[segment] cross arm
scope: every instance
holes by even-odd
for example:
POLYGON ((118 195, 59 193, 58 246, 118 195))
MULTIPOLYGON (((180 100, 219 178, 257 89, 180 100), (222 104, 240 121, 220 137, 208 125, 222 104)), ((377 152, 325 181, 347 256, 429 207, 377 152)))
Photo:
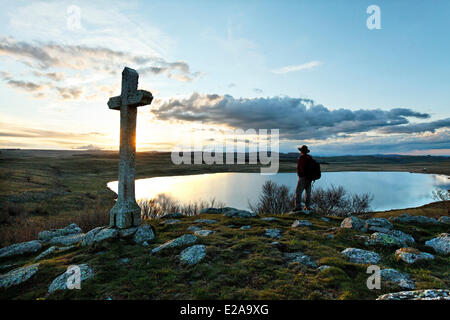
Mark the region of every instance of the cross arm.
POLYGON ((151 104, 153 97, 151 92, 143 90, 138 90, 134 92, 127 95, 126 97, 118 96, 110 98, 108 102, 108 106, 110 109, 119 110, 122 105, 132 106, 133 107, 137 107, 151 104))

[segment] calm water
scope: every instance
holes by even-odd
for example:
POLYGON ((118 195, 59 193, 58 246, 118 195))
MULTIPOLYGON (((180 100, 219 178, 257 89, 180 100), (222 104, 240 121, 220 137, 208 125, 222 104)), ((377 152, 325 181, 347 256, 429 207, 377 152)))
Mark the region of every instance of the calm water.
MULTIPOLYGON (((150 178, 136 180, 136 199, 151 198, 163 193, 182 203, 186 203, 214 199, 224 202, 228 206, 243 209, 248 209, 248 200, 255 201, 260 193, 261 187, 266 180, 272 180, 278 184, 284 184, 290 187, 293 192, 297 181, 296 173, 282 173, 272 176, 263 176, 258 173, 216 173, 210 174, 150 178)), ((371 208, 378 210, 398 209, 423 205, 432 201, 431 193, 435 188, 450 190, 450 178, 444 175, 425 174, 402 172, 324 172, 320 180, 316 181, 314 186, 326 187, 332 185, 342 185, 351 193, 371 193, 375 196, 371 208)), ((108 187, 117 193, 118 181, 108 182, 108 187)))

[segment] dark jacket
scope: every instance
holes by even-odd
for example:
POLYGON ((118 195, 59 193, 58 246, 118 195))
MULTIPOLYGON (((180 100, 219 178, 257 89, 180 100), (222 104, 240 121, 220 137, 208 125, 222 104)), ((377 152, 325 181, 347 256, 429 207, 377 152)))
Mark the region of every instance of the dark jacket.
POLYGON ((297 173, 299 177, 305 177, 307 174, 307 166, 308 160, 312 159, 312 157, 310 155, 306 154, 307 155, 302 155, 298 158, 297 169, 297 173))

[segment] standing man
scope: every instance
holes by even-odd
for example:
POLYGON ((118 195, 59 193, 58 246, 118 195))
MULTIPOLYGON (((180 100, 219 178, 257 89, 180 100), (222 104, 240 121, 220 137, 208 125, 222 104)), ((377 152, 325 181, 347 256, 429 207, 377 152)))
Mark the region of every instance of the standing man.
POLYGON ((310 151, 306 145, 304 145, 299 148, 300 154, 297 165, 298 182, 296 187, 295 200, 295 207, 294 211, 304 211, 309 212, 311 204, 311 187, 312 179, 311 179, 310 167, 308 164, 313 158, 308 154, 310 151), (301 200, 302 194, 305 189, 305 204, 303 208, 301 206, 301 200))

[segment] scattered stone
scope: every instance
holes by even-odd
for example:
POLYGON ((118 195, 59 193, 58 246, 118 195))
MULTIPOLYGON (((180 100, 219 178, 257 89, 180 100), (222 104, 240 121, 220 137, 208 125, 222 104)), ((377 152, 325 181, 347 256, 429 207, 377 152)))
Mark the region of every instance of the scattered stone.
MULTIPOLYGON (((91 230, 87 233, 86 234, 82 241, 81 245, 84 246, 90 246, 94 244, 94 243, 98 243, 109 240, 113 240, 118 238, 120 233, 119 233, 118 229, 109 227, 98 227, 91 230)), ((129 229, 125 229, 123 230, 127 230, 129 229)))
POLYGON ((0 249, 0 258, 3 258, 17 256, 25 254, 34 253, 40 250, 41 250, 42 246, 41 242, 37 240, 32 241, 14 244, 4 248, 0 249))
POLYGON ((406 247, 408 246, 405 240, 401 238, 391 235, 384 233, 376 232, 371 235, 369 239, 366 243, 368 245, 378 245, 390 247, 406 247))
POLYGON ((312 223, 307 220, 295 220, 292 225, 292 227, 308 226, 312 226, 312 223))
POLYGON ((376 300, 450 300, 450 290, 444 289, 428 289, 424 290, 408 291, 403 291, 395 293, 390 293, 379 296, 376 300))
POLYGON ((344 228, 355 229, 359 231, 365 232, 367 231, 364 220, 358 218, 354 216, 352 216, 344 219, 341 223, 341 228, 344 228))
POLYGON ((356 240, 366 242, 369 240, 369 236, 365 235, 361 235, 357 234, 358 235, 354 235, 353 238, 356 240))
POLYGON ((260 220, 265 221, 271 222, 274 221, 278 221, 278 219, 274 217, 263 217, 261 218, 260 219, 260 220))
POLYGON ((175 219, 184 217, 184 215, 183 214, 179 212, 174 212, 176 213, 167 213, 161 216, 160 219, 175 219))
POLYGON ((213 230, 197 230, 199 231, 195 231, 194 234, 198 236, 208 236, 212 234, 214 234, 217 232, 213 230))
POLYGON ((206 246, 204 245, 194 245, 185 249, 181 252, 179 257, 181 262, 182 263, 191 265, 196 264, 202 260, 205 257, 206 253, 206 246))
POLYGON ((393 229, 393 227, 392 223, 388 220, 384 218, 373 218, 365 220, 365 227, 368 231, 375 232, 386 232, 393 229))
POLYGON ((395 284, 402 288, 409 289, 414 289, 415 287, 415 283, 409 277, 409 275, 400 272, 394 269, 384 269, 380 271, 381 280, 385 281, 390 282, 395 284))
POLYGON ((68 268, 68 270, 53 280, 49 287, 48 292, 50 294, 58 290, 66 290, 69 277, 73 276, 75 272, 75 267, 78 267, 80 270, 80 281, 82 282, 87 280, 91 278, 95 275, 95 271, 87 264, 81 264, 79 265, 75 265, 68 268))
POLYGON ((380 260, 381 259, 379 255, 378 254, 374 252, 356 248, 347 248, 341 252, 343 255, 347 257, 350 262, 361 264, 377 264, 380 260))
POLYGON ((289 263, 293 263, 297 262, 311 268, 317 268, 318 266, 310 257, 306 255, 302 252, 298 251, 299 252, 290 253, 286 253, 283 255, 290 260, 289 263))
POLYGON ((185 245, 190 244, 196 242, 198 238, 195 236, 191 234, 186 234, 184 235, 179 237, 175 239, 169 241, 153 249, 152 253, 160 252, 159 251, 166 248, 171 248, 185 245))
POLYGON ((319 272, 322 271, 326 270, 332 267, 328 265, 323 265, 317 268, 317 269, 319 272))
POLYGON ((425 242, 425 246, 433 248, 435 252, 440 253, 446 255, 450 253, 450 237, 448 233, 442 233, 437 237, 427 241, 425 242))
POLYGON ((335 237, 335 235, 333 234, 328 234, 325 236, 329 239, 334 239, 335 237))
POLYGON ((53 253, 57 250, 58 247, 56 246, 52 246, 37 256, 34 260, 36 262, 41 260, 47 256, 53 253))
POLYGON ((146 241, 147 243, 155 238, 155 235, 151 226, 146 224, 139 226, 134 236, 134 241, 135 243, 144 245, 146 241))
POLYGON ((265 230, 265 234, 263 234, 267 237, 274 238, 280 238, 281 236, 281 230, 280 230, 276 228, 274 229, 267 229, 265 230))
POLYGON ((193 222, 199 223, 212 224, 217 223, 217 220, 209 219, 198 219, 193 222))
POLYGON ((54 237, 51 239, 50 239, 49 243, 53 245, 72 245, 77 243, 83 240, 85 234, 81 233, 77 234, 70 234, 72 235, 54 237))
POLYGON ((434 256, 431 254, 424 252, 420 252, 419 250, 412 248, 401 248, 397 250, 396 249, 395 255, 397 258, 409 264, 412 264, 418 261, 423 260, 433 260, 434 256))
POLYGON ((167 219, 169 220, 165 220, 160 223, 163 224, 169 224, 167 225, 176 224, 180 222, 180 220, 178 219, 167 219))
POLYGON ((270 245, 277 246, 281 245, 280 242, 276 241, 275 241, 270 243, 272 244, 270 245))
POLYGON ((227 217, 249 218, 257 217, 258 216, 256 213, 244 210, 234 209, 236 208, 231 208, 227 207, 222 209, 223 215, 227 217))
POLYGON ((437 219, 424 216, 412 216, 406 213, 399 216, 392 218, 393 221, 399 223, 408 223, 427 224, 438 224, 439 222, 437 219))
POLYGON ((15 269, 5 274, 0 276, 0 288, 8 288, 12 286, 18 285, 26 281, 36 274, 39 268, 39 264, 34 264, 32 265, 31 265, 15 269))
POLYGON ((438 220, 439 222, 447 224, 450 224, 450 217, 448 216, 441 216, 438 220))
POLYGON ((331 220, 329 218, 325 217, 321 217, 321 220, 325 222, 330 222, 331 220))
POLYGON ((82 230, 74 223, 66 227, 61 229, 54 229, 40 232, 38 235, 38 239, 44 241, 49 241, 53 238, 58 237, 65 236, 73 234, 78 234, 82 233, 82 230))
POLYGON ((120 261, 122 264, 126 264, 130 262, 132 260, 129 258, 121 258, 120 261))
POLYGON ((235 228, 236 226, 232 224, 226 226, 229 228, 235 228))
POLYGON ((134 235, 138 228, 137 227, 133 227, 131 228, 123 229, 119 229, 119 237, 122 238, 126 238, 130 237, 134 235))
POLYGON ((202 229, 198 226, 191 226, 187 228, 189 229, 188 230, 192 232, 198 231, 202 229))
POLYGON ((415 243, 415 239, 410 235, 399 230, 390 230, 385 234, 391 235, 395 237, 399 238, 409 245, 413 245, 415 243))
POLYGON ((240 230, 247 230, 251 229, 251 225, 244 225, 246 226, 242 226, 241 225, 240 230))
POLYGON ((200 209, 200 214, 220 214, 222 213, 222 209, 218 208, 205 208, 201 210, 200 209))

